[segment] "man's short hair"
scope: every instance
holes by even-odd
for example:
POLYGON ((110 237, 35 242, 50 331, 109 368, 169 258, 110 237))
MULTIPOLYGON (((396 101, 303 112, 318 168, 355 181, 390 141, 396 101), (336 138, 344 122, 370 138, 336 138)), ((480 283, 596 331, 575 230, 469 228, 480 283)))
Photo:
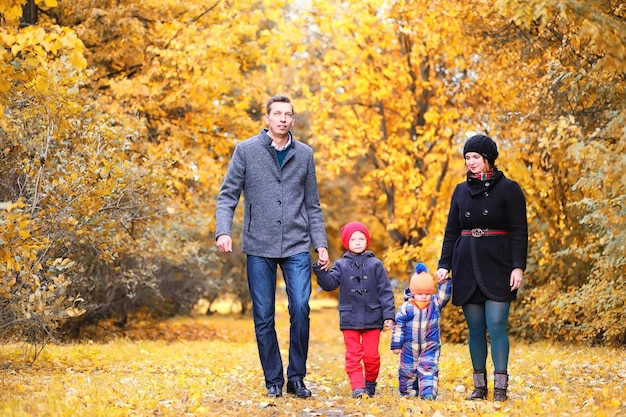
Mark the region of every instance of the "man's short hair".
POLYGON ((270 114, 272 104, 278 102, 283 103, 287 103, 292 104, 292 111, 293 113, 293 105, 290 99, 287 95, 279 94, 271 97, 268 101, 266 107, 266 114, 270 114))

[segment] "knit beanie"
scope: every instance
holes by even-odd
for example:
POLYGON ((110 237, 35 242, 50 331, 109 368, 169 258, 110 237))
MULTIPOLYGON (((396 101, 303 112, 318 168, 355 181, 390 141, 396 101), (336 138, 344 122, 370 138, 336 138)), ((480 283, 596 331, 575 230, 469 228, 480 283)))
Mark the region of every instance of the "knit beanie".
POLYGON ((350 222, 345 225, 341 228, 341 232, 342 242, 345 248, 349 251, 349 241, 351 237, 354 232, 358 231, 362 232, 365 236, 366 240, 366 248, 369 247, 370 239, 369 231, 365 225, 359 222, 350 222))
POLYGON ((471 137, 467 140, 464 146, 463 151, 464 156, 469 152, 475 152, 485 157, 491 166, 495 165, 495 161, 498 156, 498 152, 496 143, 489 137, 485 135, 479 134, 471 137))
POLYGON ((418 294, 430 294, 434 293, 434 281, 433 276, 427 273, 427 267, 422 262, 418 262, 415 267, 416 271, 412 276, 410 280, 409 290, 413 295, 418 294))

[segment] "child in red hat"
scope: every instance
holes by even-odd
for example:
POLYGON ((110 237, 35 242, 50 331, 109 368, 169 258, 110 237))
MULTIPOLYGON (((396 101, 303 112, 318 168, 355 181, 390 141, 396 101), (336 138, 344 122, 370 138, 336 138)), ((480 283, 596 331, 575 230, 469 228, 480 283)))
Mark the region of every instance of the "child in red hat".
POLYGON ((340 328, 344 337, 345 349, 345 368, 352 387, 353 397, 374 396, 380 367, 379 343, 381 330, 390 330, 393 326, 395 311, 394 294, 386 271, 381 261, 369 249, 370 235, 366 226, 359 222, 350 222, 341 229, 342 242, 347 251, 329 270, 325 270, 315 262, 312 266, 317 278, 317 283, 323 290, 330 291, 340 288, 339 297, 340 328))
POLYGON ((433 276, 428 274, 426 265, 420 262, 416 266, 416 272, 411 276, 409 288, 405 288, 405 301, 397 312, 391 340, 391 349, 396 354, 400 354, 399 377, 399 391, 402 396, 418 396, 423 399, 435 400, 438 392, 438 374, 441 343, 439 322, 441 311, 451 298, 451 282, 449 278, 440 283, 436 295, 433 276))

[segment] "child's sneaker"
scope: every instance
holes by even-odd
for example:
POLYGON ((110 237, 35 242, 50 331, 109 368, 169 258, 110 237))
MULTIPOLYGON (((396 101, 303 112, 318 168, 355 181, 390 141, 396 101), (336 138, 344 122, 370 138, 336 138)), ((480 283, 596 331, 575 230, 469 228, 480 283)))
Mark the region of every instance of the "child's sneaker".
POLYGON ((358 388, 354 390, 353 389, 353 393, 352 397, 355 398, 361 398, 368 394, 367 390, 364 388, 358 388))
POLYGON ((421 399, 426 400, 431 400, 431 401, 435 400, 436 397, 432 390, 428 389, 427 388, 421 397, 421 399))
POLYGON ((375 381, 367 381, 365 382, 367 394, 370 396, 368 397, 373 397, 375 394, 377 382, 375 381))

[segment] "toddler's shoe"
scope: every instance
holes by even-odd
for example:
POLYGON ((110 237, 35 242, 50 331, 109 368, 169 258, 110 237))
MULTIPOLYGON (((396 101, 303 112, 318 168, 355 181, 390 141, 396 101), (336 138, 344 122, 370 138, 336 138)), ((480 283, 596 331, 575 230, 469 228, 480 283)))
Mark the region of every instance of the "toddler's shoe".
POLYGON ((354 389, 353 392, 352 397, 355 398, 361 398, 368 394, 367 390, 364 388, 356 388, 358 389, 354 389))
POLYGON ((421 397, 421 399, 426 400, 431 400, 431 401, 435 400, 436 396, 432 390, 427 389, 423 394, 421 397))
POLYGON ((366 388, 367 394, 370 396, 368 397, 373 397, 375 394, 377 382, 375 381, 365 381, 366 388))

